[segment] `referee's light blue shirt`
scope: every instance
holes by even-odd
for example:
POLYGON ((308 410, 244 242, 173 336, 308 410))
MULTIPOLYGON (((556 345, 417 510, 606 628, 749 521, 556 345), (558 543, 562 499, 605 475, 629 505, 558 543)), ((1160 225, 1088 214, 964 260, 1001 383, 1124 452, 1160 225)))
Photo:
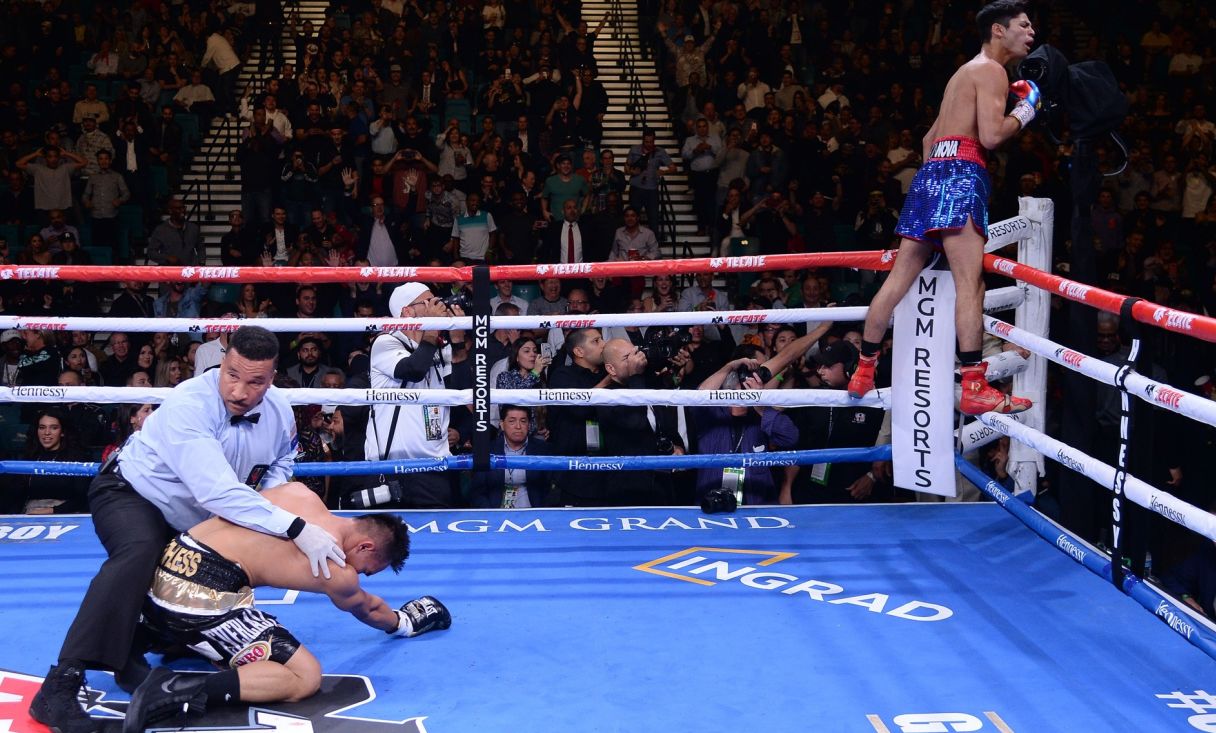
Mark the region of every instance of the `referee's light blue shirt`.
POLYGON ((181 532, 214 515, 234 523, 269 534, 284 535, 297 516, 273 505, 245 482, 257 466, 267 467, 258 485, 258 490, 286 483, 293 474, 297 443, 295 422, 290 403, 273 385, 260 403, 248 413, 261 415, 257 424, 244 421, 234 425, 217 388, 221 369, 213 369, 180 384, 125 444, 118 459, 122 475, 138 493, 158 507, 170 525, 181 532))

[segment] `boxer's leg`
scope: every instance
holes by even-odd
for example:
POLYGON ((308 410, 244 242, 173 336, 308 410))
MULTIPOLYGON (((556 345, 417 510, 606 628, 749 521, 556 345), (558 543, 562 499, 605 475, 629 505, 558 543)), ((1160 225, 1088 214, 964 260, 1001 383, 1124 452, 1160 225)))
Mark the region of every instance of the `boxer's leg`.
POLYGON ((871 302, 865 321, 863 333, 863 340, 877 343, 881 342, 888 328, 894 308, 907 292, 919 274, 925 267, 934 251, 930 244, 904 237, 901 242, 895 262, 886 280, 871 302))
POLYGON ((240 684, 240 701, 245 702, 295 702, 308 698, 318 691, 321 683, 322 671, 318 659, 301 645, 285 664, 267 660, 244 665, 238 668, 240 684))
POLYGON ((982 348, 982 334, 983 302, 985 291, 983 272, 984 239, 979 233, 969 216, 965 225, 961 230, 941 232, 942 244, 949 263, 956 289, 956 306, 955 310, 956 334, 960 353, 977 352, 982 348))
POLYGON ((985 375, 986 363, 981 360, 983 329, 983 303, 985 291, 983 272, 984 239, 969 216, 966 224, 960 231, 943 232, 943 247, 949 261, 956 289, 956 330, 962 377, 962 395, 959 408, 964 414, 974 415, 992 411, 1007 414, 1022 412, 1033 406, 1030 400, 1005 394, 988 384, 985 375))

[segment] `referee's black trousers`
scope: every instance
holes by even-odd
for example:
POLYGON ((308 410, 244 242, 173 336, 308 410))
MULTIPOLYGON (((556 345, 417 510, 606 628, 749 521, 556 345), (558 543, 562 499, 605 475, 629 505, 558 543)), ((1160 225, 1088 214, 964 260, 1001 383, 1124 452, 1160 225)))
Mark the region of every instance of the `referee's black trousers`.
POLYGON ((108 555, 89 587, 64 642, 58 660, 83 662, 87 668, 116 671, 122 669, 130 656, 143 603, 151 584, 156 565, 173 532, 158 508, 140 495, 116 472, 97 475, 90 484, 88 502, 95 530, 108 555))

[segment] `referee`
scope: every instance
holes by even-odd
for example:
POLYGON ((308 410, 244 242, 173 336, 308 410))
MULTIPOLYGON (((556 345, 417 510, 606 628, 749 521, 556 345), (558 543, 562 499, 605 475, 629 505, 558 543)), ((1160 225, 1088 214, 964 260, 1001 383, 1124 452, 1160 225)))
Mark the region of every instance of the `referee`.
MULTIPOLYGON (((70 628, 58 658, 32 702, 29 714, 58 733, 93 733, 101 726, 84 712, 77 699, 87 669, 113 670, 122 687, 133 688, 148 671, 141 647, 135 645, 136 628, 155 567, 170 537, 213 515, 263 533, 292 539, 313 565, 313 573, 330 577, 327 560, 344 565, 344 554, 329 532, 269 503, 258 490, 284 484, 292 477, 297 444, 293 412, 285 397, 272 387, 279 347, 278 339, 263 327, 245 326, 234 332, 220 366, 179 385, 92 481, 88 498, 95 530, 109 556, 91 583, 70 628)), ((222 696, 236 691, 215 690, 222 696)))

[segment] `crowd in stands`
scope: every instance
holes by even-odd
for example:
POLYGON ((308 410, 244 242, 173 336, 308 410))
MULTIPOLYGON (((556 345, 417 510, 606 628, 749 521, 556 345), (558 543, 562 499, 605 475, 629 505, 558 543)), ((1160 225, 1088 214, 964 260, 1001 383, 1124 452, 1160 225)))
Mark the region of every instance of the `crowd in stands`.
MULTIPOLYGON (((595 40, 612 30, 611 18, 589 26, 577 1, 349 0, 332 4, 323 23, 302 22, 275 2, 10 2, 0 11, 0 265, 142 262, 195 265, 206 260, 198 221, 172 193, 204 136, 215 125, 238 125, 241 207, 230 212, 218 259, 228 266, 391 265, 600 262, 670 257, 660 180, 677 169, 688 174, 699 232, 716 255, 889 248, 904 194, 925 153, 923 139, 949 76, 977 47, 973 3, 933 2, 676 2, 642 4, 642 40, 658 66, 679 144, 678 150, 655 145, 655 130, 638 130, 636 144, 623 157, 601 147, 608 96, 595 67, 595 40), (269 75, 240 94, 234 88, 241 61, 257 42, 294 44, 296 63, 279 63, 273 52, 261 56, 269 75)), ((1216 24, 1208 7, 1180 0, 1136 3, 1117 17, 1095 2, 1070 4, 1072 15, 1035 11, 1040 43, 1109 63, 1132 107, 1121 135, 1127 143, 1126 167, 1103 181, 1090 243, 1071 242, 1070 141, 1034 127, 990 157, 992 222, 1016 214, 1018 195, 1054 199, 1057 270, 1066 274, 1070 249, 1092 246, 1098 252, 1102 280, 1096 284, 1184 310, 1216 314, 1216 126, 1206 110, 1216 80, 1216 24)), ((858 324, 689 328, 685 347, 667 358, 639 358, 657 334, 642 329, 495 331, 496 387, 740 386, 759 363, 772 362, 770 388, 838 386, 854 360, 858 324)), ((698 415, 669 408, 511 408, 500 414, 503 450, 548 451, 577 456, 869 445, 884 439, 882 410, 850 409, 848 431, 834 430, 830 408, 717 410, 698 415)), ((877 286, 873 274, 818 270, 711 277, 498 283, 497 315, 732 310, 864 304, 877 286)), ((391 285, 123 285, 121 291, 62 281, 0 282, 0 314, 109 316, 387 316, 391 285)), ((3 384, 171 386, 219 362, 224 337, 162 334, 3 333, 3 384)), ((741 481, 748 501, 795 502, 911 499, 891 486, 889 464, 720 472, 645 473, 646 480, 612 483, 527 472, 532 504, 690 503, 713 487, 741 481)), ((10 456, 95 459, 139 427, 152 406, 20 408, 24 448, 8 436, 10 456)), ((281 383, 304 387, 367 385, 369 334, 306 332, 282 335, 281 383)), ((362 459, 367 408, 299 408, 302 460, 362 459)), ((1192 424, 1145 478, 1204 506, 1213 499, 1206 486, 1216 431, 1192 424)), ((1212 394, 1212 352, 1209 345, 1153 334, 1150 359, 1163 378, 1212 394)), ((4 510, 69 511, 84 507, 78 479, 32 478, 6 494, 4 510)), ((452 475, 449 505, 502 506, 504 476, 452 475)), ((1121 361, 1127 338, 1117 319, 1102 318, 1097 328, 1100 357, 1121 361)), ((468 450, 472 420, 466 410, 452 410, 449 448, 468 450)), ((1007 443, 997 443, 981 457, 983 468, 1006 482, 1007 443)), ((346 479, 311 480, 336 507, 357 484, 346 479)), ((453 350, 449 387, 471 384, 467 353, 453 350)), ((1112 141, 1097 145, 1104 172, 1115 173, 1125 156, 1112 141)), ((1054 319, 1052 337, 1068 343, 1066 319, 1054 319)), ((1049 424, 1058 431, 1060 401, 1049 402, 1049 424)))

